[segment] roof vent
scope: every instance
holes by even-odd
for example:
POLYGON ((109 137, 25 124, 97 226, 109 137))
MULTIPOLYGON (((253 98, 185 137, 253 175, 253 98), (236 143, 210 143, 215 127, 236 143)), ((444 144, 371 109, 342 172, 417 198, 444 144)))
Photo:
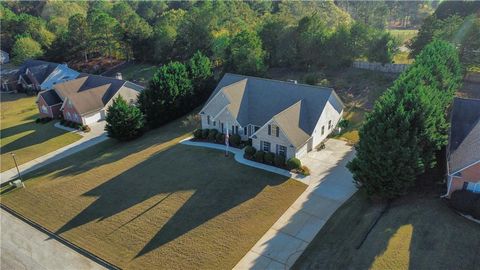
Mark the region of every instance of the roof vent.
POLYGON ((122 75, 120 72, 117 72, 115 76, 116 79, 123 80, 122 75))
POLYGON ((298 83, 297 80, 288 79, 287 81, 292 83, 297 84, 298 83))

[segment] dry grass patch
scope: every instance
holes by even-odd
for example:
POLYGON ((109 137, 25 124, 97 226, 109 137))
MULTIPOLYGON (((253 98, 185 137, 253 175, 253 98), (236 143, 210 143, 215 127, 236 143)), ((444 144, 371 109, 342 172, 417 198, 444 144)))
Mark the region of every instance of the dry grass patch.
POLYGON ((306 188, 304 184, 281 176, 239 164, 231 156, 227 158, 219 151, 182 145, 177 142, 187 136, 190 128, 185 127, 181 120, 150 132, 138 140, 122 144, 109 140, 65 159, 51 167, 30 174, 26 189, 16 190, 2 196, 3 203, 78 245, 122 268, 133 269, 231 269, 248 251, 306 188))
POLYGON ((1 151, 0 162, 0 171, 5 171, 14 167, 14 163, 10 153, 15 152, 18 164, 22 164, 44 155, 79 140, 81 136, 54 127, 54 121, 44 124, 38 124, 34 122, 38 115, 38 110, 35 102, 37 97, 29 97, 22 94, 1 94, 1 116, 0 143, 1 151))

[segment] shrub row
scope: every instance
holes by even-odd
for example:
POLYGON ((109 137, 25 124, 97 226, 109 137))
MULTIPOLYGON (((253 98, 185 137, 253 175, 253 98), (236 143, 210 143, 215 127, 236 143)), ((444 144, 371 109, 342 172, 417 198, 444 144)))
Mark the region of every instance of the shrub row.
POLYGON ((476 219, 480 220, 480 194, 471 192, 466 190, 457 190, 452 193, 450 199, 450 205, 455 209, 460 212, 464 214, 470 215, 476 219))
POLYGON ((262 151, 257 151, 253 146, 247 146, 245 149, 245 158, 253 160, 257 162, 264 163, 270 165, 274 165, 278 167, 283 167, 286 165, 289 170, 297 170, 305 175, 309 175, 309 171, 307 167, 301 165, 301 161, 295 157, 291 158, 287 161, 285 156, 262 151))
POLYGON ((66 127, 68 127, 72 128, 77 129, 84 132, 90 132, 91 130, 89 126, 88 125, 84 125, 71 121, 63 119, 61 121, 60 119, 60 124, 66 127))
MULTIPOLYGON (((225 134, 218 132, 218 130, 214 129, 196 129, 193 133, 195 139, 205 139, 214 142, 220 143, 224 143, 225 139, 225 134)), ((236 134, 231 134, 233 135, 229 135, 229 144, 235 147, 240 147, 242 143, 240 135, 236 134)))
POLYGON ((43 118, 38 118, 34 121, 37 123, 47 123, 51 121, 53 119, 49 117, 45 117, 43 118))

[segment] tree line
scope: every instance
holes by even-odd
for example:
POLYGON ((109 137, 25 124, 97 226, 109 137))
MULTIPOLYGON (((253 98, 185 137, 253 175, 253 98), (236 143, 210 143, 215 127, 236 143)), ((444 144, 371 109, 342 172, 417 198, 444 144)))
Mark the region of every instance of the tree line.
POLYGON ((364 57, 373 61, 390 62, 396 47, 395 39, 383 30, 353 19, 333 1, 316 2, 286 1, 213 1, 191 2, 96 1, 91 2, 49 1, 45 2, 2 2, 0 10, 3 25, 1 45, 3 50, 12 52, 13 59, 19 62, 27 58, 40 58, 60 62, 86 59, 99 56, 123 59, 134 59, 155 64, 165 64, 171 61, 186 61, 199 51, 211 59, 216 68, 251 75, 261 75, 269 67, 293 67, 305 70, 312 67, 339 66, 349 65, 355 58, 364 57))

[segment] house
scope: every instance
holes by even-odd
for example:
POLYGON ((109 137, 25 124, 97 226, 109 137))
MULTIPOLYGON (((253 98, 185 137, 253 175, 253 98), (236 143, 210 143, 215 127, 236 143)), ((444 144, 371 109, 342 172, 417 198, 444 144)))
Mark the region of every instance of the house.
POLYGON ((42 117, 60 118, 86 125, 105 119, 106 110, 112 103, 114 98, 120 95, 130 103, 136 103, 139 93, 143 91, 143 87, 124 80, 96 75, 84 74, 80 74, 78 78, 76 79, 60 83, 54 85, 52 90, 43 91, 38 94, 37 105, 40 113, 42 117))
POLYGON ((252 145, 256 149, 283 155, 287 158, 295 157, 300 158, 319 144, 331 133, 342 116, 344 105, 333 89, 328 88, 260 78, 226 73, 200 112, 202 128, 215 129, 223 133, 238 134, 244 140, 252 139, 252 145))
POLYGON ((9 63, 9 54, 6 52, 2 50, 0 50, 0 64, 4 64, 9 63))
POLYGON ((50 90, 55 84, 77 78, 80 73, 70 68, 65 64, 54 63, 38 60, 27 60, 16 73, 17 81, 17 91, 23 92, 27 92, 31 91, 36 93, 41 91, 50 90))
POLYGON ((449 136, 449 144, 447 150, 447 162, 448 184, 448 190, 446 195, 448 196, 455 190, 465 189, 474 192, 480 193, 480 99, 474 99, 454 98, 453 107, 451 115, 451 128, 449 136))

